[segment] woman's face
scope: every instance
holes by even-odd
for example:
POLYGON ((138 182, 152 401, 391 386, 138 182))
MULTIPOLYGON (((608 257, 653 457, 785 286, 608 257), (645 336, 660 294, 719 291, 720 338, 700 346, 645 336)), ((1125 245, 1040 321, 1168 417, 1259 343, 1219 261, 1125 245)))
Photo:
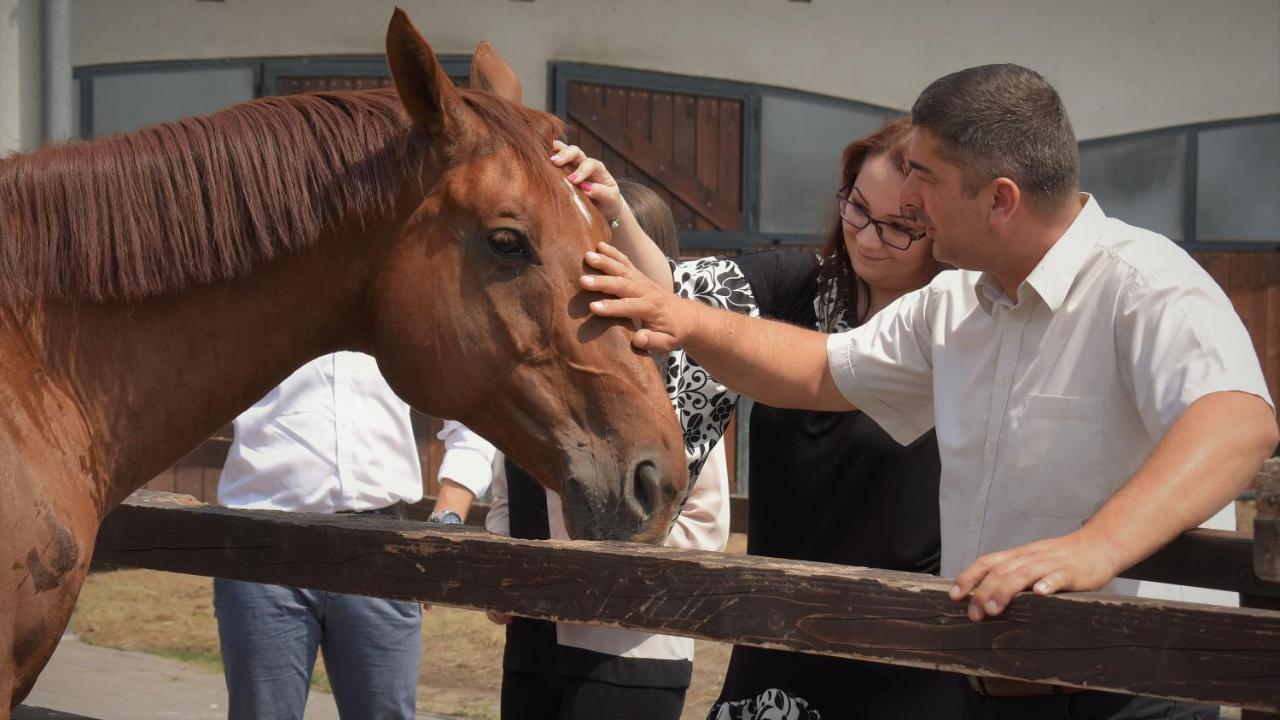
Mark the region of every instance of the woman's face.
POLYGON ((891 228, 909 229, 910 223, 902 215, 898 197, 906 177, 885 155, 876 155, 865 161, 848 196, 849 201, 859 207, 847 207, 842 224, 844 243, 855 273, 866 281, 873 290, 890 291, 901 294, 920 288, 929 282, 938 268, 931 251, 931 240, 923 239, 912 242, 903 249, 897 249, 882 241, 874 223, 867 222, 866 227, 859 229, 847 219, 860 211, 869 215, 871 219, 884 224, 885 237, 899 246, 905 235, 892 233, 891 228))

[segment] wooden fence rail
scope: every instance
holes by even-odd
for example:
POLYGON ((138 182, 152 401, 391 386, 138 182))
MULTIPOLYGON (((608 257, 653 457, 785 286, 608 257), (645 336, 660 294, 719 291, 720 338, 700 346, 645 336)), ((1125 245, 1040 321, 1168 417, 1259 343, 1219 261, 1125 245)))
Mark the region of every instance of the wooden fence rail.
POLYGON ((99 538, 96 559, 125 565, 508 612, 539 618, 619 626, 721 641, 982 675, 1177 698, 1274 711, 1280 710, 1280 612, 1233 609, 1086 594, 1052 597, 1020 596, 1001 618, 975 624, 965 619, 964 607, 947 599, 947 581, 925 575, 615 543, 526 541, 497 537, 472 528, 435 526, 374 516, 314 515, 226 510, 174 495, 154 493, 134 497, 106 519, 99 538))

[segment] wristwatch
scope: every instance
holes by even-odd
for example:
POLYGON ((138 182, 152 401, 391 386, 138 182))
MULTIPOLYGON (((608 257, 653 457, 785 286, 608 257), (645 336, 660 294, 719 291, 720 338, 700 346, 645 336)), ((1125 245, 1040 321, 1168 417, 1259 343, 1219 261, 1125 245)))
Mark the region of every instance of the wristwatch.
POLYGON ((428 522, 450 525, 460 525, 464 524, 463 518, 456 512, 449 510, 441 512, 437 512, 433 511, 428 517, 428 522))

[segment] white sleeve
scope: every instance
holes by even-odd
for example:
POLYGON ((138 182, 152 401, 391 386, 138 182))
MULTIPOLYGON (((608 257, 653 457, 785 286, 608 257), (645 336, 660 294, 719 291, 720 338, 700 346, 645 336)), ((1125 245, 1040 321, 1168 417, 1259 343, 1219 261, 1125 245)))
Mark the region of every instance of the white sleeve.
POLYGON ((1203 396, 1220 391, 1236 391, 1254 394, 1273 406, 1255 348, 1244 325, 1225 293, 1207 273, 1189 259, 1183 267, 1129 285, 1121 298, 1116 324, 1116 342, 1119 363, 1147 430, 1153 439, 1162 438, 1187 408, 1203 396))
POLYGON ((723 551, 728 542, 730 518, 730 500, 725 443, 721 441, 716 443, 703 466, 692 491, 685 503, 665 543, 669 547, 718 551, 723 551))
POLYGON ((934 426, 932 332, 929 310, 934 284, 897 299, 857 328, 829 336, 827 344, 828 363, 833 380, 844 397, 874 420, 901 445, 910 444, 934 426))
POLYGON ((465 487, 478 497, 485 493, 493 479, 493 463, 496 451, 493 445, 457 421, 445 420, 442 430, 436 436, 445 443, 446 451, 441 463, 437 477, 441 481, 448 479, 465 487))
POLYGON ((510 522, 507 479, 503 460, 500 456, 495 460, 492 483, 490 487, 491 495, 491 505, 485 520, 485 527, 492 534, 510 536, 510 522))

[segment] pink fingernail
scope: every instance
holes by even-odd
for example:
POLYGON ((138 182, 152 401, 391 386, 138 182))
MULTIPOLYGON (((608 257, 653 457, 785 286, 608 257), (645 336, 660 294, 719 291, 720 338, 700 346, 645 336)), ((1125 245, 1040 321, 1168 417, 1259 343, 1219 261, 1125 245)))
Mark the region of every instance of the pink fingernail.
POLYGON ((994 600, 990 600, 986 603, 985 608, 987 614, 993 615, 998 614, 1000 608, 998 602, 994 600))
POLYGON ((554 162, 559 161, 561 157, 557 154, 553 154, 549 159, 554 162))
POLYGON ((576 173, 569 175, 567 179, 571 182, 574 183, 578 182, 578 177, 576 173))
POLYGON ((590 182, 583 182, 580 186, 584 192, 590 192, 594 184, 590 182))

